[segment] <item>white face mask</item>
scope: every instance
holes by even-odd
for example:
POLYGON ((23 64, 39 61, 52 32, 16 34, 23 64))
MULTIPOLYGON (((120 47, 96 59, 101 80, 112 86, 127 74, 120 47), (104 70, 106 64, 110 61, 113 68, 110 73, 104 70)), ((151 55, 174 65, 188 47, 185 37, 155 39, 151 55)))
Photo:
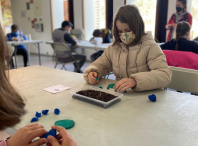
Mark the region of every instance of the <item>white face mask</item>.
POLYGON ((121 33, 120 36, 121 41, 126 44, 128 44, 132 43, 135 38, 135 33, 134 35, 132 31, 129 32, 125 33, 121 33))

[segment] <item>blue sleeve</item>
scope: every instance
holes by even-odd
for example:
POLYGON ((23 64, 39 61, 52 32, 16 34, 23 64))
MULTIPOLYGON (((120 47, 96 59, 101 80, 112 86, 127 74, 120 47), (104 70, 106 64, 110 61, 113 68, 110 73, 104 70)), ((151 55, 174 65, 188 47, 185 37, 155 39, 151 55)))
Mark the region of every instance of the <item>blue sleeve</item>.
POLYGON ((28 38, 23 34, 22 33, 24 40, 28 40, 28 38))
POLYGON ((7 40, 10 41, 12 40, 12 36, 9 32, 9 34, 7 34, 7 40))

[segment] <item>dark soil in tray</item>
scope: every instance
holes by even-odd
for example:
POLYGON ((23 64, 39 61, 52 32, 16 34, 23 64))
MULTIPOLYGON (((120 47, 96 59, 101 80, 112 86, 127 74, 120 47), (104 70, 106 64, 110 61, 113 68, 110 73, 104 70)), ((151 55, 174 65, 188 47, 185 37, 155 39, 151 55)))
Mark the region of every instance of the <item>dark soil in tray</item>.
POLYGON ((114 95, 103 92, 98 91, 94 90, 83 90, 76 93, 78 94, 89 97, 95 99, 105 102, 107 102, 117 97, 115 96, 114 95))

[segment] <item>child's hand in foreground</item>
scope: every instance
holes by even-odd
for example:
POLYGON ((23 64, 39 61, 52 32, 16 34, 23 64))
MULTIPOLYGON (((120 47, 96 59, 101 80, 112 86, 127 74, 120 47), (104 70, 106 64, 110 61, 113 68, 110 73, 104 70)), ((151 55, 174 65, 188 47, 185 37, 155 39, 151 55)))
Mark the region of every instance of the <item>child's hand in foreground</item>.
POLYGON ((58 136, 57 134, 57 139, 52 136, 48 136, 47 138, 49 142, 47 145, 48 146, 77 146, 77 144, 73 138, 72 139, 71 135, 65 130, 66 129, 58 126, 52 126, 52 130, 53 129, 59 132, 58 136))
POLYGON ((132 88, 136 86, 137 82, 132 78, 123 78, 122 80, 118 81, 116 85, 114 87, 115 90, 118 91, 123 92, 130 88, 132 88))
POLYGON ((31 124, 33 125, 28 125, 18 130, 7 142, 7 146, 39 146, 47 143, 49 141, 45 138, 40 138, 40 139, 33 142, 32 141, 34 138, 43 136, 43 135, 47 133, 47 132, 42 125, 36 124, 31 124))
POLYGON ((96 84, 100 81, 98 80, 100 79, 96 80, 97 76, 97 72, 90 72, 88 76, 89 83, 92 84, 96 84))

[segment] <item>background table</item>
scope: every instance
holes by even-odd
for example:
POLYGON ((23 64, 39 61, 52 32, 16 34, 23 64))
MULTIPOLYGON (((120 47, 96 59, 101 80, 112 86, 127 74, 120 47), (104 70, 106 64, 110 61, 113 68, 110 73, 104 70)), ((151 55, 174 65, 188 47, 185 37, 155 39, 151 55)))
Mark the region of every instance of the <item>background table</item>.
POLYGON ((109 45, 113 44, 112 43, 108 43, 99 45, 92 44, 91 42, 87 41, 79 41, 78 43, 78 47, 85 49, 94 49, 98 51, 101 51, 99 50, 104 51, 107 47, 108 49, 109 45))
MULTIPOLYGON (((15 126, 16 130, 30 123, 31 118, 35 116, 36 111, 40 112, 45 109, 49 109, 49 115, 45 116, 43 114, 37 123, 44 125, 47 130, 58 120, 65 119, 73 119, 76 123, 74 127, 68 131, 77 142, 79 146, 158 146, 194 146, 198 144, 198 100, 197 96, 189 95, 170 91, 158 90, 137 93, 129 91, 124 95, 120 103, 113 106, 108 109, 104 109, 96 106, 73 99, 70 91, 87 85, 84 80, 82 74, 52 69, 38 66, 24 68, 11 70, 10 73, 10 79, 12 83, 25 98, 27 113, 22 119, 21 123, 15 126), (59 84, 71 87, 71 89, 57 94, 53 94, 43 91, 44 88, 53 86, 59 84), (157 97, 157 102, 153 103, 148 100, 148 95, 154 93, 157 97), (60 115, 54 115, 54 108, 60 108, 60 115)), ((108 84, 117 82, 113 80, 102 79, 99 84, 94 86, 100 87, 100 85, 106 88, 108 84)), ((13 134, 8 129, 7 131, 9 134, 13 134)))
POLYGON ((32 41, 28 40, 26 41, 19 41, 21 42, 15 41, 7 41, 7 44, 11 46, 14 46, 15 48, 14 54, 15 56, 15 68, 17 68, 17 64, 16 57, 17 48, 16 47, 23 44, 25 45, 26 43, 28 46, 28 52, 29 60, 28 60, 31 65, 30 60, 30 46, 28 45, 33 44, 38 48, 39 63, 40 66, 41 64, 40 49, 40 43, 41 43, 45 42, 41 40, 30 40, 32 41))

